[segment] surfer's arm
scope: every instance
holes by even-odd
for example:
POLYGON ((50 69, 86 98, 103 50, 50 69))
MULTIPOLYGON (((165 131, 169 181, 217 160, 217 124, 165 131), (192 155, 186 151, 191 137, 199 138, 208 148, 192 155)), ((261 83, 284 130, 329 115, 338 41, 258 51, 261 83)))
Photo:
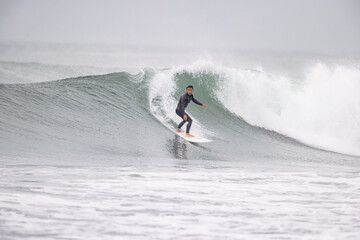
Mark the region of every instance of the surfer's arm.
POLYGON ((203 104, 201 103, 193 97, 192 100, 193 102, 199 105, 205 107, 209 107, 205 104, 203 104))

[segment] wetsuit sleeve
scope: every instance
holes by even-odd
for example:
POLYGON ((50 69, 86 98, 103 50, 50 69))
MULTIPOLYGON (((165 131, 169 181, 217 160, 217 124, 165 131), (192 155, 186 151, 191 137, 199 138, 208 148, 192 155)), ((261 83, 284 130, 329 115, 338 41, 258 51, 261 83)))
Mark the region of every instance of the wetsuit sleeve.
POLYGON ((192 101, 197 104, 202 106, 204 104, 201 103, 193 97, 192 96, 192 101))

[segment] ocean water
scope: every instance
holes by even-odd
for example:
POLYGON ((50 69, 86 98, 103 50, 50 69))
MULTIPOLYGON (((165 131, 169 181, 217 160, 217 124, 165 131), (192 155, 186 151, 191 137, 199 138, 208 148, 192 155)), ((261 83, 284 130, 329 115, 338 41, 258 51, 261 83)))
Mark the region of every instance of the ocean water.
POLYGON ((114 46, 96 46, 1 43, 0 51, 0 239, 358 239, 360 235, 360 99, 360 61, 358 56, 338 56, 321 54, 258 52, 246 51, 118 47, 114 46), (189 143, 172 132, 181 119, 174 113, 178 99, 188 84, 194 85, 194 97, 210 107, 204 109, 190 102, 187 110, 193 119, 192 133, 212 139, 212 143, 200 144, 189 143))

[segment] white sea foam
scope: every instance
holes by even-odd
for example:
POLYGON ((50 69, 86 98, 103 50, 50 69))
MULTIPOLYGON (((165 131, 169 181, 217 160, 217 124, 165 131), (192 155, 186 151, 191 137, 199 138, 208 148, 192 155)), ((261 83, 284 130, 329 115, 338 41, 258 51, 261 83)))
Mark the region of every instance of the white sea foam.
POLYGON ((328 150, 349 154, 360 155, 360 98, 359 94, 360 86, 360 70, 352 67, 338 66, 331 68, 323 63, 319 63, 308 70, 305 79, 298 81, 279 76, 274 76, 261 72, 227 68, 223 87, 218 96, 221 101, 228 109, 237 114, 251 124, 273 130, 299 140, 305 143, 328 150))
MULTIPOLYGON (((223 66, 208 60, 199 60, 191 64, 174 68, 167 73, 162 72, 155 76, 156 80, 151 87, 167 94, 164 98, 171 99, 168 106, 163 105, 164 110, 174 105, 175 101, 172 96, 175 88, 175 84, 171 77, 176 72, 186 71, 194 73, 212 73, 221 75, 220 90, 215 92, 218 98, 223 105, 252 125, 275 131, 298 140, 309 145, 327 150, 354 155, 360 155, 360 70, 356 67, 336 65, 332 66, 320 62, 306 70, 304 79, 292 79, 288 77, 275 75, 266 72, 260 67, 254 70, 223 66)), ((171 112, 166 115, 172 118, 176 114, 171 112)))
POLYGON ((65 167, 33 165, 0 165, 3 176, 0 180, 0 222, 0 233, 3 239, 22 239, 26 236, 31 239, 73 239, 75 235, 77 239, 310 239, 357 239, 360 233, 358 226, 359 218, 359 174, 348 170, 343 166, 337 166, 336 171, 329 167, 325 173, 318 173, 311 170, 283 171, 267 166, 265 171, 261 166, 245 167, 239 167, 233 162, 229 168, 216 167, 208 168, 211 163, 207 162, 204 167, 194 160, 177 162, 169 159, 167 165, 158 165, 148 159, 142 165, 133 160, 129 166, 115 166, 113 161, 109 167, 104 167, 101 163, 97 166, 69 166, 65 167))

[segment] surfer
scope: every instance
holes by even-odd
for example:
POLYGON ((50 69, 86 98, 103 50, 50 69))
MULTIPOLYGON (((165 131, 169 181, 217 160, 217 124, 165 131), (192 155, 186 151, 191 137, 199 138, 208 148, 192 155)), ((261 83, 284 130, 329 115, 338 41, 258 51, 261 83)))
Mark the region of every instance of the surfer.
POLYGON ((190 116, 185 112, 185 109, 190 101, 192 101, 195 103, 204 107, 208 107, 208 105, 204 104, 201 103, 194 98, 192 94, 193 92, 193 87, 192 85, 188 85, 186 89, 187 92, 180 97, 179 102, 176 109, 176 114, 182 118, 183 120, 178 126, 176 132, 181 132, 181 127, 185 124, 186 120, 188 123, 186 129, 186 137, 194 137, 193 135, 189 134, 190 128, 191 128, 192 120, 190 116))

